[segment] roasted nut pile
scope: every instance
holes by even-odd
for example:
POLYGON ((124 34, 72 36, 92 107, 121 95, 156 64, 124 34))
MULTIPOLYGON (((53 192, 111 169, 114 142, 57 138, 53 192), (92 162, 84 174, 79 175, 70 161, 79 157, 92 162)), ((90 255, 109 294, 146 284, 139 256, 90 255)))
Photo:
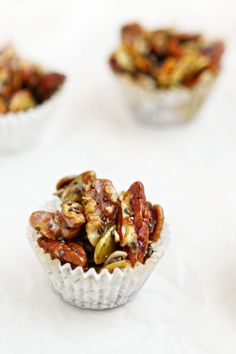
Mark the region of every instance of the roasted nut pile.
POLYGON ((121 30, 121 45, 112 55, 110 59, 110 65, 114 72, 118 74, 128 74, 132 79, 141 84, 152 87, 167 88, 179 86, 192 87, 196 84, 202 73, 208 70, 216 74, 219 70, 221 58, 224 50, 224 45, 221 41, 211 42, 207 41, 199 34, 180 33, 171 29, 160 29, 152 31, 147 30, 137 23, 133 23, 124 26, 121 30))
POLYGON ((0 50, 0 115, 9 112, 13 112, 24 111, 34 107, 42 103, 53 95, 59 88, 65 79, 64 75, 54 72, 46 72, 39 66, 33 63, 19 57, 12 45, 8 45, 1 49, 0 50))
POLYGON ((56 195, 60 198, 61 206, 57 212, 37 211, 32 214, 29 221, 31 226, 39 233, 38 244, 45 252, 50 254, 52 259, 57 258, 63 263, 70 263, 72 268, 80 266, 86 270, 92 267, 99 271, 104 268, 112 272, 116 267, 123 268, 130 266, 134 267, 137 262, 145 263, 153 252, 152 243, 158 240, 163 226, 164 218, 161 206, 152 204, 146 200, 143 184, 139 182, 134 182, 127 191, 118 194, 110 180, 96 178, 96 174, 90 170, 79 175, 62 178, 56 185, 56 195))

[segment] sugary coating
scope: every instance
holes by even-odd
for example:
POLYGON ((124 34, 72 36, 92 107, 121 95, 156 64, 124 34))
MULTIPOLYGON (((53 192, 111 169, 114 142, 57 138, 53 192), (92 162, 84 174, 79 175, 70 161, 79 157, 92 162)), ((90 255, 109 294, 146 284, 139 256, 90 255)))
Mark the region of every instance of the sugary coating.
POLYGON ((67 262, 73 267, 80 266, 86 270, 92 266, 98 271, 105 268, 111 272, 117 267, 122 268, 130 266, 134 267, 138 262, 143 263, 153 254, 152 243, 158 241, 164 222, 164 215, 161 207, 147 202, 143 184, 139 182, 134 182, 127 191, 118 194, 111 181, 97 178, 95 172, 88 171, 76 176, 63 177, 57 184, 56 193, 61 200, 61 207, 57 212, 37 211, 32 214, 29 220, 30 224, 39 234, 38 243, 41 248, 53 258, 58 258, 62 263, 67 262))

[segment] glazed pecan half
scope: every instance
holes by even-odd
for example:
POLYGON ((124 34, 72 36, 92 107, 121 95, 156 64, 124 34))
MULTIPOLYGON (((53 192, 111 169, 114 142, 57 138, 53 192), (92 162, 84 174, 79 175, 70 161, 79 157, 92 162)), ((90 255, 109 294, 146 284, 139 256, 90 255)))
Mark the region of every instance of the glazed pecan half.
POLYGON ((96 176, 95 172, 91 171, 87 171, 77 176, 73 176, 65 177, 60 180, 59 181, 56 186, 57 191, 56 194, 57 195, 61 198, 62 202, 68 201, 81 202, 83 197, 84 197, 87 186, 91 184, 96 178, 96 176))
POLYGON ((142 182, 136 182, 131 185, 129 189, 123 196, 121 203, 121 214, 119 218, 119 224, 120 242, 122 247, 124 247, 127 252, 132 265, 135 265, 137 261, 143 262, 144 256, 147 250, 149 237, 149 229, 150 213, 146 199, 142 182))
POLYGON ((69 201, 62 204, 62 211, 54 213, 50 212, 43 211, 39 211, 32 213, 29 221, 31 226, 38 232, 42 235, 49 239, 53 239, 55 240, 61 237, 66 240, 70 240, 76 236, 79 232, 82 225, 85 224, 85 218, 82 209, 79 203, 69 201))
POLYGON ((55 240, 50 240, 47 238, 42 236, 37 241, 39 246, 44 249, 45 253, 50 253, 51 257, 60 259, 63 262, 68 262, 72 264, 73 265, 78 266, 85 267, 87 263, 87 258, 86 253, 83 247, 80 245, 74 242, 70 242, 66 244, 62 242, 55 240))
POLYGON ((149 202, 150 217, 149 228, 150 234, 149 238, 150 240, 155 242, 159 239, 161 231, 163 227, 164 221, 164 213, 162 207, 159 205, 154 205, 152 206, 149 202))

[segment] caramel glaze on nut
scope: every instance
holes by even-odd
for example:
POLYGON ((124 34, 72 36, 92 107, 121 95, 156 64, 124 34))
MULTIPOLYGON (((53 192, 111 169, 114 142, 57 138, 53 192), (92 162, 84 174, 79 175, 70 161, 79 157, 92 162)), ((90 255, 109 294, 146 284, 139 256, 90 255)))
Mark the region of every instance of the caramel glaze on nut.
POLYGON ((70 240, 78 234, 81 227, 85 222, 85 218, 80 208, 76 209, 72 206, 76 203, 67 202, 67 203, 62 205, 62 212, 50 213, 52 212, 39 211, 32 213, 29 221, 31 226, 38 232, 42 235, 49 239, 56 240, 59 236, 66 240, 70 240), (68 203, 71 203, 71 207, 68 203), (70 208, 72 209, 70 212, 70 208))
POLYGON ((67 201, 67 200, 72 201, 81 202, 83 197, 84 197, 87 186, 91 184, 96 178, 96 176, 95 172, 91 171, 87 171, 77 176, 71 176, 62 178, 57 184, 56 187, 57 190, 56 195, 57 195, 61 198, 62 202, 67 201))
POLYGON ((152 234, 150 234, 150 240, 155 242, 159 239, 161 231, 163 227, 164 221, 164 213, 162 207, 159 205, 153 205, 153 211, 155 215, 155 226, 152 234))
POLYGON ((124 201, 128 195, 129 202, 124 210, 125 215, 121 216, 119 219, 119 231, 121 239, 121 244, 125 245, 124 249, 127 253, 133 267, 137 261, 143 262, 145 254, 147 250, 149 237, 149 227, 150 213, 146 199, 142 182, 136 182, 132 184, 127 192, 124 196, 124 201), (132 235, 133 233, 133 238, 127 243, 123 238, 130 236, 127 233, 127 229, 129 230, 133 225, 132 235))
POLYGON ((83 199, 85 207, 84 210, 86 218, 86 229, 88 237, 92 245, 95 246, 108 227, 112 225, 117 223, 118 212, 119 208, 119 198, 117 193, 115 189, 110 181, 105 179, 96 179, 89 185, 88 185, 83 199))
POLYGON ((57 194, 61 200, 61 210, 56 212, 38 211, 32 213, 29 220, 30 224, 39 234, 38 245, 53 258, 58 258, 62 263, 69 262, 73 267, 80 266, 86 270, 91 267, 95 268, 98 272, 105 268, 112 272, 116 267, 123 268, 127 266, 135 266, 137 262, 143 263, 153 254, 152 243, 158 241, 164 222, 164 214, 160 205, 152 205, 146 198, 143 184, 137 181, 133 183, 127 191, 118 195, 111 181, 97 178, 94 172, 88 171, 77 176, 64 177, 57 184, 57 194))
POLYGON ((85 267, 87 263, 87 257, 85 252, 82 246, 74 242, 69 242, 66 244, 62 242, 55 240, 49 240, 48 238, 44 237, 40 237, 38 240, 38 245, 42 248, 54 258, 58 258, 59 259, 63 262, 68 262, 75 266, 78 266, 85 267))

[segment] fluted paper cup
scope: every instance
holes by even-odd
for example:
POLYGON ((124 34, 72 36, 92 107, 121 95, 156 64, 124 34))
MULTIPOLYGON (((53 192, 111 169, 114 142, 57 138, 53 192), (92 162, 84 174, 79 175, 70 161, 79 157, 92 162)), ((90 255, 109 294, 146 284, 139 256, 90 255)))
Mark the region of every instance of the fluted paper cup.
POLYGON ((40 139, 45 128, 53 112, 57 106, 60 101, 62 94, 64 90, 65 83, 63 83, 59 90, 55 93, 47 100, 41 104, 37 106, 26 111, 22 111, 15 113, 9 112, 5 114, 0 116, 0 151, 4 151, 4 152, 20 150, 36 144, 40 139))
POLYGON ((128 104, 129 105, 134 116, 138 120, 144 122, 164 124, 169 123, 179 123, 191 120, 196 114, 209 94, 217 76, 207 71, 206 73, 202 74, 198 82, 191 88, 184 87, 165 89, 154 88, 148 84, 148 80, 142 85, 135 81, 128 75, 123 74, 121 75, 117 74, 116 76, 122 87, 128 104))
MULTIPOLYGON (((164 224, 159 240, 155 243, 154 252, 148 260, 143 264, 137 264, 134 268, 128 267, 124 269, 120 269, 116 268, 113 273, 109 273, 108 270, 102 270, 99 274, 92 268, 85 272, 81 267, 72 269, 69 263, 62 265, 58 259, 51 259, 49 254, 44 253, 43 249, 38 246, 37 239, 39 237, 33 228, 28 227, 27 232, 28 239, 35 253, 48 276, 55 291, 62 297, 64 301, 82 308, 98 310, 112 308, 122 305, 129 301, 138 291, 143 285, 165 252, 168 246, 170 233, 168 224, 164 224)), ((57 203, 53 201, 44 206, 43 210, 53 211, 57 210, 57 203)))

